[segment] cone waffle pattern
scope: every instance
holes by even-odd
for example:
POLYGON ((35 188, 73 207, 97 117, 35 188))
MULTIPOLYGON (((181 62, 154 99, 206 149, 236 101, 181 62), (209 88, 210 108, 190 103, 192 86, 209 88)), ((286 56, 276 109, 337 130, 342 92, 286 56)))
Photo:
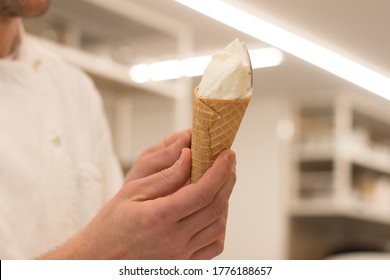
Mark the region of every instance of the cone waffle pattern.
POLYGON ((191 141, 192 157, 191 182, 196 182, 212 165, 215 160, 222 151, 231 147, 250 99, 251 98, 230 100, 214 99, 199 99, 197 93, 197 87, 194 92, 194 102, 192 126, 192 143, 191 141))

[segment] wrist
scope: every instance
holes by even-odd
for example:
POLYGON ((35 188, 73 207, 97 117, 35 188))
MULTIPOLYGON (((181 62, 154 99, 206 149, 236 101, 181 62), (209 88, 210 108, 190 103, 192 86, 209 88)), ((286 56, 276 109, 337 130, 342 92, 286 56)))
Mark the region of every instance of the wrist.
POLYGON ((42 255, 37 258, 39 260, 75 260, 98 259, 96 255, 96 251, 92 250, 91 245, 87 243, 84 232, 82 231, 64 243, 48 252, 42 255))

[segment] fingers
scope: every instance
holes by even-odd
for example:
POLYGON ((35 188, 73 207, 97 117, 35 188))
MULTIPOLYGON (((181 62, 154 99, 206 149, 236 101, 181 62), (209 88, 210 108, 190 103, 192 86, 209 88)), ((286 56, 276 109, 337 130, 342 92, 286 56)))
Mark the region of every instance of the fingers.
POLYGON ((173 166, 162 171, 144 178, 130 182, 123 187, 121 196, 128 200, 137 201, 134 205, 142 205, 141 209, 133 215, 142 217, 141 225, 145 228, 144 232, 141 236, 154 240, 151 248, 155 251, 160 249, 167 251, 168 257, 177 258, 208 259, 214 257, 222 252, 225 236, 228 202, 236 179, 235 170, 235 153, 229 150, 222 152, 213 165, 197 183, 183 187, 189 179, 191 166, 191 149, 184 148, 180 157, 173 166), (138 201, 145 201, 139 204, 138 201))
POLYGON ((176 191, 185 185, 189 178, 191 165, 191 153, 189 148, 183 149, 180 157, 175 164, 168 168, 150 176, 127 183, 124 187, 125 191, 127 191, 126 195, 135 201, 153 200, 160 197, 164 197, 176 191))
POLYGON ((207 259, 212 258, 221 253, 223 249, 225 234, 228 209, 228 200, 230 197, 235 180, 235 173, 232 174, 229 179, 217 194, 214 200, 210 205, 187 217, 179 222, 183 226, 182 230, 192 236, 190 243, 192 244, 191 246, 195 248, 194 251, 198 251, 190 258, 197 259, 207 259))
POLYGON ((209 259, 213 258, 222 253, 224 247, 225 235, 226 231, 227 215, 228 211, 226 210, 224 214, 216 221, 201 231, 192 238, 189 246, 193 248, 194 252, 189 259, 209 259))
POLYGON ((178 221, 206 207, 212 203, 217 194, 224 185, 228 189, 224 191, 225 195, 230 194, 235 181, 235 154, 231 150, 227 150, 222 152, 213 165, 198 182, 181 189, 175 193, 161 201, 159 206, 163 209, 170 208, 176 209, 176 213, 171 217, 177 221, 178 221))
POLYGON ((227 211, 228 207, 228 199, 230 198, 236 178, 234 161, 230 171, 226 169, 225 173, 230 174, 229 178, 219 190, 211 203, 207 206, 201 209, 193 214, 186 217, 179 222, 183 228, 188 230, 189 234, 194 235, 200 229, 204 228, 214 222, 218 219, 227 211))
POLYGON ((232 175, 217 194, 212 202, 207 206, 201 209, 193 214, 186 217, 179 222, 184 232, 191 236, 195 235, 199 231, 213 223, 226 213, 228 209, 228 201, 230 197, 234 184, 235 177, 234 179, 232 175))

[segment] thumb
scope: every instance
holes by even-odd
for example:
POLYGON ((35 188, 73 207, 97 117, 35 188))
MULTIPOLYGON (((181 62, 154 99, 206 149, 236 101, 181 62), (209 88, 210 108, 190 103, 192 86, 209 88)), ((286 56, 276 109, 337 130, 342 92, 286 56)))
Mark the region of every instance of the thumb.
POLYGON ((170 167, 159 172, 144 178, 130 182, 124 186, 130 188, 130 193, 132 200, 137 200, 141 201, 146 200, 150 200, 169 195, 175 192, 186 184, 189 179, 190 175, 191 163, 191 152, 189 148, 184 148, 181 153, 180 158, 170 167))

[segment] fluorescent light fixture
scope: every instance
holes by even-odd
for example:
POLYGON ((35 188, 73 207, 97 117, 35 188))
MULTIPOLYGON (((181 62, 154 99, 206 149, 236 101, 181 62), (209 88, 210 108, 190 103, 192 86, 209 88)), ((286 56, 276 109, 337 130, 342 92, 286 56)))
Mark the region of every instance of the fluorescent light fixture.
POLYGON ((149 65, 147 64, 140 64, 133 66, 129 71, 129 75, 132 80, 138 83, 144 83, 150 80, 151 78, 151 74, 149 70, 149 65))
POLYGON ((268 48, 264 48, 249 50, 249 55, 251 60, 251 64, 253 69, 263 68, 276 66, 280 64, 283 60, 283 53, 279 50, 274 48, 266 47, 268 48))
POLYGON ((149 67, 151 73, 151 77, 153 81, 159 81, 171 79, 175 79, 179 78, 183 76, 182 72, 181 61, 179 60, 168 60, 166 61, 161 61, 152 63, 149 67))
POLYGON ((356 62, 326 48, 292 33, 244 11, 232 5, 220 0, 210 0, 206 1, 196 0, 176 0, 177 2, 216 20, 242 32, 291 54, 350 82, 371 92, 390 100, 390 78, 374 71, 356 62))
MULTIPOLYGON (((129 71, 129 75, 132 80, 138 83, 144 83, 150 81, 157 81, 177 79, 183 77, 188 77, 201 76, 211 60, 211 55, 206 56, 200 56, 192 57, 181 60, 171 60, 159 61, 148 64, 140 64, 132 66, 129 71)), ((274 48, 261 48, 259 49, 248 50, 250 55, 253 69, 277 66, 283 61, 283 55, 281 51, 274 48)))

